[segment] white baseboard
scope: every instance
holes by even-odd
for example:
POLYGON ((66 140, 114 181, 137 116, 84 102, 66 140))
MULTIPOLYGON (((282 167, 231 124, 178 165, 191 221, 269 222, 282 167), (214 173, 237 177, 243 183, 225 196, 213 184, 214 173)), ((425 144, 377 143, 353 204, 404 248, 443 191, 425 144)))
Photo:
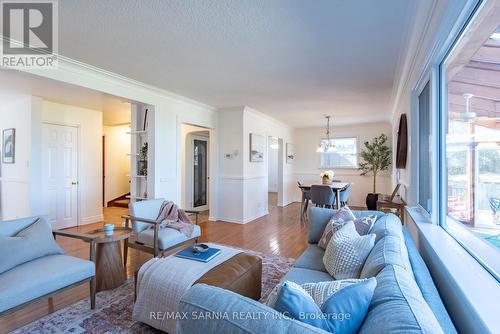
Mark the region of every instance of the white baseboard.
POLYGON ((216 221, 232 223, 237 224, 246 224, 242 221, 244 220, 230 218, 222 217, 209 217, 209 221, 216 221))
POLYGON ((269 214, 269 212, 267 211, 261 214, 258 214, 252 217, 246 218, 243 220, 244 225, 245 224, 255 220, 265 216, 269 214))
POLYGON ((243 219, 238 219, 223 217, 217 217, 211 216, 207 219, 210 221, 218 221, 231 223, 238 224, 246 224, 250 222, 265 216, 269 214, 268 210, 262 214, 255 215, 255 216, 243 219))
POLYGON ((97 215, 86 217, 82 217, 80 220, 80 225, 85 225, 100 222, 104 221, 104 217, 103 214, 99 214, 101 215, 97 215))

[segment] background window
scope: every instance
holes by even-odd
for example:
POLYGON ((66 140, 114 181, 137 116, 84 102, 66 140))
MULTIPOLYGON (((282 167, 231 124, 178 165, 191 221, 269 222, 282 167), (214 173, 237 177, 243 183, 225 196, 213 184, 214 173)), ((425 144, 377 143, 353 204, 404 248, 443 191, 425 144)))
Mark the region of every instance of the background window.
MULTIPOLYGON (((334 144, 336 148, 336 152, 327 152, 321 153, 320 168, 357 168, 357 138, 353 137, 349 138, 339 138, 329 139, 334 144)), ((324 139, 322 142, 323 147, 326 147, 328 144, 328 140, 324 139)))
POLYGON ((418 97, 419 127, 419 194, 419 202, 420 206, 429 213, 431 213, 431 169, 430 158, 431 154, 430 149, 431 122, 430 113, 430 84, 428 82, 418 97))

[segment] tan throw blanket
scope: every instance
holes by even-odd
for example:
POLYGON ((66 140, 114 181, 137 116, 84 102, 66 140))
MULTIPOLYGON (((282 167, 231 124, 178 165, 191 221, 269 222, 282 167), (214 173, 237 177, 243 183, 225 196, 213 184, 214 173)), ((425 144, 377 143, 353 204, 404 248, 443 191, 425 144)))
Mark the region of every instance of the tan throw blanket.
POLYGON ((178 207, 174 202, 170 201, 164 201, 161 206, 159 216, 158 214, 157 220, 161 221, 160 228, 171 228, 177 230, 182 233, 187 237, 189 237, 192 235, 194 228, 193 223, 184 211, 178 208, 178 207))
POLYGON ((133 314, 133 320, 145 323, 155 328, 168 333, 173 334, 177 333, 178 308, 180 300, 196 281, 210 270, 228 260, 243 251, 229 247, 216 244, 207 244, 212 247, 221 249, 221 253, 207 263, 176 257, 174 255, 164 258, 154 258, 145 263, 139 270, 137 278, 137 299, 134 305, 133 314))

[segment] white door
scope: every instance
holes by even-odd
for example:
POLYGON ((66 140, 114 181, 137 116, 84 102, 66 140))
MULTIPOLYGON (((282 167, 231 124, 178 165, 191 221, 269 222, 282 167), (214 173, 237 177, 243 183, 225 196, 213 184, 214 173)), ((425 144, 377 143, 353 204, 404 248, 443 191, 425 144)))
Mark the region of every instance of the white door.
POLYGON ((43 206, 44 212, 48 214, 52 227, 54 230, 78 225, 78 210, 77 189, 78 185, 77 174, 78 150, 78 131, 76 127, 56 125, 52 124, 42 124, 42 182, 43 206))

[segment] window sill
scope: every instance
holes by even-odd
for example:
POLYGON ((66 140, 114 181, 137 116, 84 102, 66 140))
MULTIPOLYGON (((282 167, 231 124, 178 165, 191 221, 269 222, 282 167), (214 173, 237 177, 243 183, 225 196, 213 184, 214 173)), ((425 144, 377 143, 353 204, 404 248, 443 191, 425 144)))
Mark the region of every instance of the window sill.
POLYGON ((407 208, 408 220, 407 227, 415 241, 430 271, 443 300, 459 332, 500 333, 500 323, 498 319, 498 303, 500 299, 500 286, 497 280, 479 263, 451 236, 441 227, 433 224, 414 208, 407 208))

